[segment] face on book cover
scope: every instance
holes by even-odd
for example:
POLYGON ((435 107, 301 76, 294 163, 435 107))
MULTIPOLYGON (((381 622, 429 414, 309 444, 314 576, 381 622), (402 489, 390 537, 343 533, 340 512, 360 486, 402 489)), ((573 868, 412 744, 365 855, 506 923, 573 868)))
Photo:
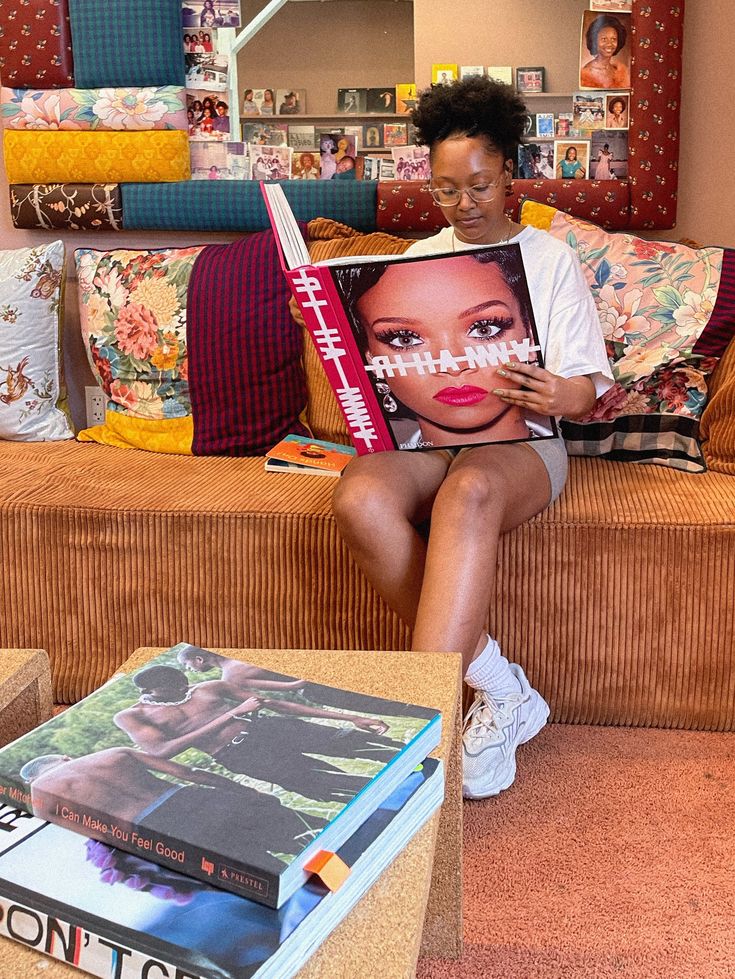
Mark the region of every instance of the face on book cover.
MULTIPOLYGON (((479 348, 492 344, 522 342, 530 335, 519 302, 497 261, 484 264, 467 255, 453 258, 451 276, 441 260, 390 265, 375 285, 366 291, 357 304, 357 311, 367 336, 367 357, 396 357, 399 353, 430 355, 437 360, 446 351, 455 358, 463 358, 466 347, 479 348)), ((509 379, 498 376, 496 367, 457 363, 432 373, 411 370, 384 379, 393 395, 417 416, 423 437, 435 445, 528 438, 528 431, 521 409, 504 404, 492 391, 505 387, 515 387, 509 379)))

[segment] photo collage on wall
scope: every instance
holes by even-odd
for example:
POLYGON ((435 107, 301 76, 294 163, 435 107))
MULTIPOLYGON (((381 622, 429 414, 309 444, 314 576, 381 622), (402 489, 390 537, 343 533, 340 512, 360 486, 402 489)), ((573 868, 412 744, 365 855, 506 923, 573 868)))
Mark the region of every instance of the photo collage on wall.
MULTIPOLYGON (((579 48, 578 90, 572 94, 571 111, 529 113, 529 122, 518 152, 517 177, 536 180, 573 179, 615 180, 628 177, 628 139, 631 79, 631 20, 632 0, 590 0, 589 9, 583 12, 579 48)), ((539 94, 546 91, 547 80, 543 66, 515 68, 515 88, 521 94, 539 94)), ((512 67, 503 76, 498 68, 488 70, 488 76, 512 84, 512 67)))
MULTIPOLYGON (((241 0, 182 0, 182 38, 186 75, 188 130, 190 139, 194 141, 228 141, 231 132, 229 96, 229 41, 226 46, 220 31, 224 28, 239 29, 242 25, 241 0)), ((192 169, 199 170, 192 157, 192 169)))

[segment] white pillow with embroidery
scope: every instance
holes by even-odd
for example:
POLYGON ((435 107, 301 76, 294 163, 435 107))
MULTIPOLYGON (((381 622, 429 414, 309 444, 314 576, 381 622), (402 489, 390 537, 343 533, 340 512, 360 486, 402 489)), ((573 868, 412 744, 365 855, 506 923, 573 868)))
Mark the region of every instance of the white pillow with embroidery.
POLYGON ((0 251, 0 438, 17 441, 39 441, 68 439, 73 437, 67 414, 60 359, 60 336, 63 311, 64 245, 61 240, 33 247, 0 251))

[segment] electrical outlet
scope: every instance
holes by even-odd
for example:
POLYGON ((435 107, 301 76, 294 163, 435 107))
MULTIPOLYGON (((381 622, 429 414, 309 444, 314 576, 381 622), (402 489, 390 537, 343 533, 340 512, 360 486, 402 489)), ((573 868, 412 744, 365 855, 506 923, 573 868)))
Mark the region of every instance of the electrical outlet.
POLYGON ((87 426, 91 427, 104 424, 105 420, 106 400, 104 392, 99 388, 95 386, 85 386, 86 413, 87 426))

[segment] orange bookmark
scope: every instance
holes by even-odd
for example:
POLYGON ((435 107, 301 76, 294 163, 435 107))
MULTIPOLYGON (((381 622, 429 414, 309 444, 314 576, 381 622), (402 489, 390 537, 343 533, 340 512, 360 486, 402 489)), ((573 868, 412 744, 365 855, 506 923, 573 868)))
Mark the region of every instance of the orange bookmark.
POLYGON ((337 854, 329 851, 320 851, 303 867, 308 872, 316 874, 330 891, 335 891, 339 889, 350 874, 350 869, 337 854))

